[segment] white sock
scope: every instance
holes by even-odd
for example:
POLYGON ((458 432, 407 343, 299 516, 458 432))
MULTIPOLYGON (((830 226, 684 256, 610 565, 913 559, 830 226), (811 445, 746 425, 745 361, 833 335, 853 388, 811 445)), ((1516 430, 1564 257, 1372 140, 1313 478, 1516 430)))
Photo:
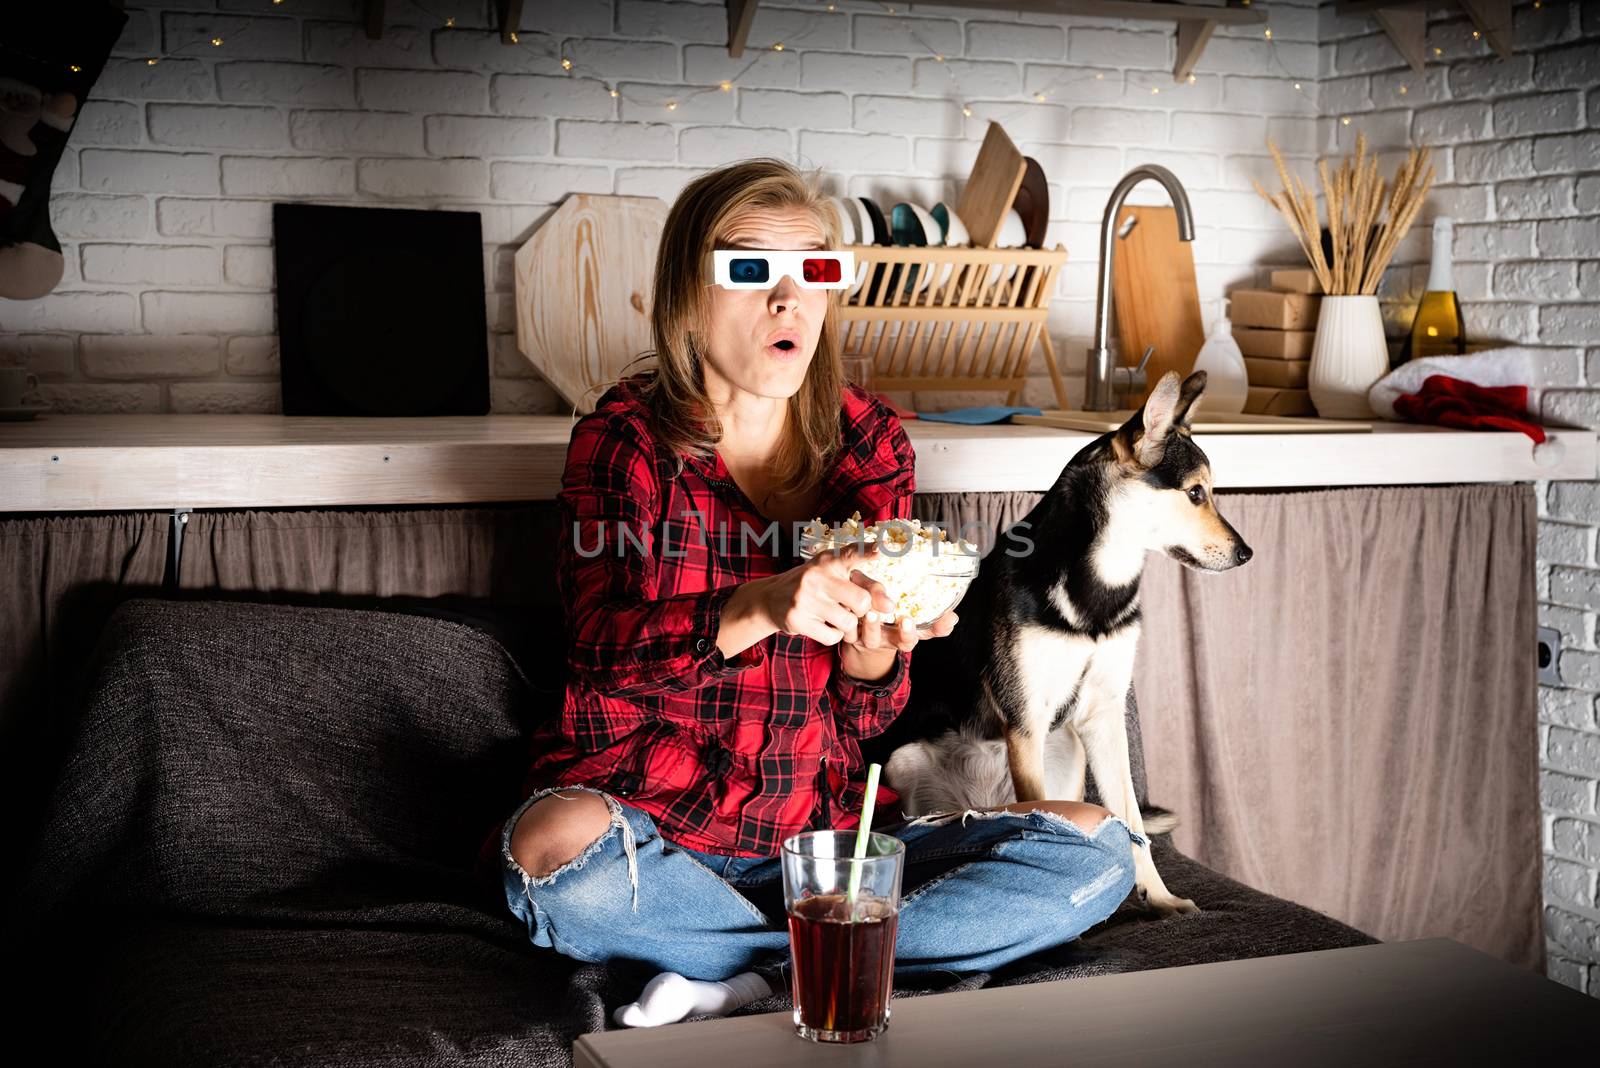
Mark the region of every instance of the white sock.
POLYGON ((770 984, 755 972, 740 973, 725 981, 704 981, 688 979, 671 971, 659 974, 646 985, 637 1001, 617 1008, 612 1015, 617 1024, 630 1027, 655 1026, 677 1022, 691 1015, 709 1014, 723 1016, 772 992, 770 984))

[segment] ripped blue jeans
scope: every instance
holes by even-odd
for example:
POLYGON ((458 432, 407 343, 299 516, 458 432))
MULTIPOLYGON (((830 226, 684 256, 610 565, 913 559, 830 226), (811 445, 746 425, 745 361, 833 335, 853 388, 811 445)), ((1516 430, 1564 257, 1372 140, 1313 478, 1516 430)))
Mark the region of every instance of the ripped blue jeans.
MULTIPOLYGON (((786 961, 788 943, 779 858, 739 857, 702 852, 664 840, 649 814, 596 789, 565 787, 600 794, 612 812, 610 828, 571 861, 543 877, 527 874, 510 854, 511 833, 527 807, 556 789, 540 790, 523 802, 503 825, 501 843, 506 901, 535 944, 590 963, 629 960, 697 979, 720 980, 750 969, 774 976, 786 961)), ((1113 913, 1134 886, 1133 843, 1149 844, 1118 817, 1106 816, 1092 832, 1055 813, 1037 810, 937 814, 874 828, 904 841, 907 847, 896 949, 897 972, 985 971, 1075 938, 1113 913)))

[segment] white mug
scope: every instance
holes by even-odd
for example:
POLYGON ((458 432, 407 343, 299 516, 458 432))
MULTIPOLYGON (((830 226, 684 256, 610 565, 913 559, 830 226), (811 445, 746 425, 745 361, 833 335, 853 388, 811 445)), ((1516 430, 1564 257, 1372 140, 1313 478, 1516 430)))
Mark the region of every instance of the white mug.
POLYGON ((21 407, 23 394, 38 387, 37 376, 20 367, 0 367, 0 408, 14 408, 21 407))

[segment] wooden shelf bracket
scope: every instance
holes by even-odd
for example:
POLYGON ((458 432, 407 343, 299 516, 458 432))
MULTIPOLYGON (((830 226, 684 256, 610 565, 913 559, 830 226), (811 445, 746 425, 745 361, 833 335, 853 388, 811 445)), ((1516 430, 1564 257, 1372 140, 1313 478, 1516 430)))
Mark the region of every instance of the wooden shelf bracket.
POLYGON ((516 44, 515 34, 520 28, 523 0, 496 0, 496 6, 498 17, 502 44, 516 44))
MULTIPOLYGON (((944 0, 943 6, 988 11, 1018 11, 1057 15, 1072 15, 1175 23, 1177 27, 1177 60, 1174 70, 1174 82, 1181 82, 1188 78, 1216 27, 1221 24, 1246 24, 1266 22, 1267 13, 1255 9, 1249 0, 1228 0, 1226 6, 1201 3, 1182 3, 1171 0, 944 0)), ((758 0, 726 0, 729 27, 728 46, 730 57, 739 58, 746 47, 758 0)))
POLYGON ((1197 21, 1187 20, 1178 23, 1176 45, 1176 64, 1174 70, 1174 80, 1179 83, 1186 79, 1199 59, 1217 24, 1214 20, 1197 21))
POLYGON ((726 0, 728 19, 728 48, 730 57, 736 58, 742 57, 757 7, 758 0, 726 0))
POLYGON ((1339 16, 1371 15, 1390 38, 1402 57, 1416 73, 1422 74, 1427 55, 1425 40, 1427 13, 1430 8, 1447 7, 1458 8, 1467 14, 1478 32, 1501 58, 1509 58, 1513 53, 1511 0, 1340 0, 1335 9, 1339 16))

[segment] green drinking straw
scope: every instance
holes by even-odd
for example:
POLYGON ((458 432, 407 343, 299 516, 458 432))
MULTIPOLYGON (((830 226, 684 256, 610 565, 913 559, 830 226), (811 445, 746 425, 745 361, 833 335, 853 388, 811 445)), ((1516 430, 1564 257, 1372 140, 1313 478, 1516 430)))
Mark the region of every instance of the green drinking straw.
MULTIPOLYGON (((870 763, 868 770, 868 775, 863 806, 854 851, 854 859, 858 862, 865 859, 867 847, 871 833, 870 829, 881 767, 878 763, 870 763)), ((856 900, 862 875, 862 864, 853 862, 848 889, 848 906, 852 920, 855 915, 856 900)))

